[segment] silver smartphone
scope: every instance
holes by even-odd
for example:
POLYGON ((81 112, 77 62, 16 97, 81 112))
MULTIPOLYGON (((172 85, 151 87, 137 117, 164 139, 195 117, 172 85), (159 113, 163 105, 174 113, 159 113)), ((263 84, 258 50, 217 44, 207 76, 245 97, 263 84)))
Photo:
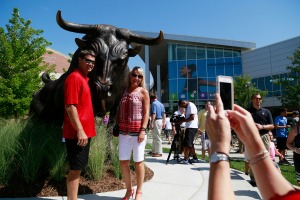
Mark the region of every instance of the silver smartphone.
POLYGON ((224 110, 231 110, 233 109, 234 99, 234 91, 233 82, 233 78, 229 76, 217 76, 216 84, 217 86, 217 93, 219 93, 222 100, 224 106, 224 110))

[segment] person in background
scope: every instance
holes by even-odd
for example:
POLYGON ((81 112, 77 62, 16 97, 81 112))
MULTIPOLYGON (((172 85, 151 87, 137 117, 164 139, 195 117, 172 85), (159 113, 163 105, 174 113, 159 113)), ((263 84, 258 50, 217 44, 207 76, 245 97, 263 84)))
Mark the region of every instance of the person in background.
POLYGON ((278 170, 279 170, 281 173, 280 168, 278 164, 275 159, 275 155, 276 155, 280 158, 284 157, 276 148, 275 143, 273 141, 273 134, 270 130, 269 133, 268 132, 270 139, 270 151, 269 149, 271 159, 278 170))
POLYGON ((292 114, 292 118, 293 118, 291 123, 292 127, 297 125, 297 124, 299 120, 299 112, 297 111, 293 111, 292 114))
POLYGON ((194 139, 198 129, 197 109, 197 108, 194 103, 184 100, 179 100, 178 105, 180 107, 186 108, 186 112, 185 119, 179 120, 179 123, 184 122, 186 122, 185 136, 184 139, 184 159, 181 160, 180 163, 183 164, 198 163, 199 161, 196 154, 194 144, 194 139), (190 153, 193 157, 190 161, 189 159, 190 153))
POLYGON ((157 96, 156 95, 152 95, 150 96, 151 104, 151 122, 150 129, 152 129, 153 140, 152 145, 152 157, 161 157, 162 155, 162 139, 161 137, 162 129, 166 128, 165 127, 165 118, 166 118, 164 105, 160 102, 157 100, 157 96))
MULTIPOLYGON (((252 106, 248 110, 251 114, 257 128, 260 136, 266 149, 269 151, 270 147, 270 139, 268 133, 270 130, 274 129, 274 127, 273 120, 271 112, 267 109, 262 107, 262 98, 260 94, 258 93, 254 93, 251 97, 252 102, 252 106)), ((255 184, 255 180, 252 171, 250 171, 250 175, 251 183, 255 184)), ((245 147, 245 152, 244 152, 246 160, 248 161, 247 154, 247 150, 245 147)), ((246 161, 245 164, 245 168, 249 167, 249 163, 246 161)))
POLYGON ((298 121, 295 127, 294 125, 288 136, 286 145, 289 149, 293 151, 293 158, 296 175, 297 181, 298 186, 300 187, 300 121, 298 121))
POLYGON ((171 140, 172 126, 170 120, 170 116, 167 112, 166 117, 166 123, 165 127, 164 132, 166 136, 167 141, 168 139, 168 144, 171 144, 171 140))
POLYGON ((209 141, 208 134, 206 133, 205 126, 206 118, 208 111, 208 105, 212 104, 211 103, 210 101, 206 101, 205 104, 205 108, 199 111, 198 116, 198 120, 199 124, 198 131, 199 131, 201 135, 202 151, 202 159, 205 160, 205 153, 207 150, 208 154, 209 155, 210 155, 209 146, 210 146, 209 141))
POLYGON ((63 131, 63 136, 65 139, 69 164, 69 171, 67 177, 67 190, 68 200, 76 200, 78 197, 78 190, 80 179, 80 175, 87 165, 90 147, 90 141, 92 137, 96 136, 96 133, 94 119, 94 113, 92 103, 90 88, 88 84, 88 73, 93 70, 95 63, 95 53, 90 50, 82 50, 79 55, 77 68, 66 78, 64 85, 64 103, 65 107, 63 131))
POLYGON ((251 168, 253 171, 262 199, 270 200, 289 199, 300 199, 300 192, 295 189, 281 174, 275 167, 263 142, 260 136, 259 131, 251 115, 248 111, 235 104, 233 110, 228 110, 224 111, 223 103, 218 93, 215 96, 216 102, 215 106, 209 105, 209 109, 206 122, 206 130, 209 136, 211 144, 210 171, 209 177, 208 196, 208 200, 231 200, 235 199, 234 193, 232 187, 230 173, 230 160, 229 156, 231 136, 231 128, 233 128, 239 138, 245 145, 248 155, 251 168))
POLYGON ((287 124, 287 120, 286 116, 287 114, 287 110, 286 108, 282 108, 281 110, 280 108, 280 112, 279 116, 276 117, 274 122, 276 131, 277 149, 284 157, 280 159, 279 164, 284 165, 290 165, 290 164, 285 158, 287 146, 286 145, 288 134, 287 128, 290 128, 290 125, 287 124))
POLYGON ((142 188, 144 180, 145 173, 144 160, 144 155, 147 136, 146 131, 149 115, 150 101, 148 92, 145 86, 144 73, 141 67, 134 67, 129 74, 129 83, 123 94, 121 99, 119 112, 118 114, 120 135, 119 133, 119 158, 120 160, 123 178, 127 190, 123 200, 127 200, 134 196, 134 190, 132 186, 132 182, 130 172, 130 165, 131 152, 133 152, 133 160, 135 164, 136 172, 137 176, 137 185, 135 199, 137 200, 141 199, 142 193, 142 188))

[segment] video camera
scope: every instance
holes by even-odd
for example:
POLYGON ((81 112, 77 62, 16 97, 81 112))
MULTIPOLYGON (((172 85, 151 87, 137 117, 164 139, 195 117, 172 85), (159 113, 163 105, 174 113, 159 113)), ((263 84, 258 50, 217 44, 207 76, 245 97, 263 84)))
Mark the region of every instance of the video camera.
POLYGON ((181 120, 186 118, 182 115, 174 115, 170 118, 170 122, 172 123, 176 123, 181 120))

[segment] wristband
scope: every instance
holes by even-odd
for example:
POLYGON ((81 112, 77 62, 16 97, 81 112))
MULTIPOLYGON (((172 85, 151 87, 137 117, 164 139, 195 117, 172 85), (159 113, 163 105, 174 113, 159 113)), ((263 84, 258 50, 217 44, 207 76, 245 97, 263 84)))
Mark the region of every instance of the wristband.
POLYGON ((141 126, 140 131, 146 131, 146 128, 142 127, 141 126))

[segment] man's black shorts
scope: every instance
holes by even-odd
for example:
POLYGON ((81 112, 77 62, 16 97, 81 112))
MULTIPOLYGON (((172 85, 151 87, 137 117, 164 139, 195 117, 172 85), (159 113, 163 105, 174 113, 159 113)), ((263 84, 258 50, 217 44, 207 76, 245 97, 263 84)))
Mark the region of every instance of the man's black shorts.
POLYGON ((88 142, 84 147, 81 147, 77 145, 78 140, 76 139, 66 139, 67 155, 69 163, 70 169, 71 170, 84 170, 88 162, 89 151, 90 147, 90 139, 89 137, 88 142))
POLYGON ((184 142, 184 146, 194 147, 194 139, 196 134, 198 130, 197 128, 186 128, 185 133, 184 142))
POLYGON ((288 149, 286 145, 287 139, 287 138, 282 137, 278 137, 276 138, 277 144, 277 149, 288 149))

